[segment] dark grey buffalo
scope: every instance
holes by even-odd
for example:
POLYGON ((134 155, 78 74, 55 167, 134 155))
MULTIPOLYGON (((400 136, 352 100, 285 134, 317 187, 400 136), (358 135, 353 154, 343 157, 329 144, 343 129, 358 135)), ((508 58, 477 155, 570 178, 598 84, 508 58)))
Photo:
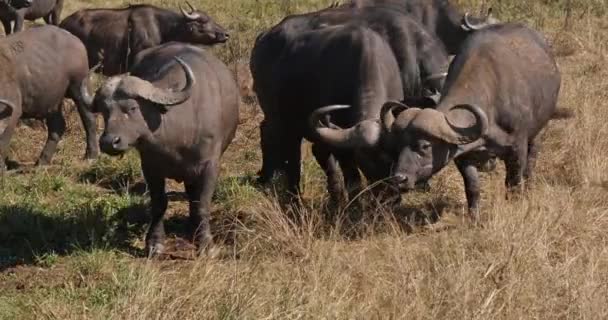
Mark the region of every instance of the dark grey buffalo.
POLYGON ((226 42, 229 36, 226 30, 212 19, 209 15, 196 9, 188 4, 191 8, 190 13, 182 8, 180 13, 149 5, 131 5, 125 8, 115 9, 82 9, 65 18, 60 26, 80 38, 87 48, 90 67, 97 65, 101 60, 103 67, 99 70, 109 76, 126 72, 132 64, 134 57, 143 50, 164 43, 175 41, 197 44, 209 45, 226 42))
MULTIPOLYGON (((495 155, 504 161, 506 168, 506 184, 509 189, 519 186, 523 178, 531 178, 538 151, 537 136, 550 119, 568 116, 565 112, 556 108, 560 85, 560 72, 545 40, 537 32, 518 24, 505 24, 489 27, 471 36, 465 43, 451 65, 439 105, 434 109, 409 108, 399 103, 387 103, 383 109, 381 121, 364 121, 349 129, 337 130, 323 127, 318 129, 323 141, 334 144, 348 144, 368 147, 381 145, 387 154, 392 154, 396 163, 393 173, 393 181, 403 190, 411 190, 417 182, 428 180, 453 160, 463 176, 470 215, 476 220, 478 216, 479 186, 477 163, 495 155)), ((324 109, 328 111, 344 108, 340 106, 324 109)))
POLYGON ((110 78, 96 93, 93 105, 93 111, 102 113, 105 123, 105 130, 99 141, 102 151, 111 155, 118 155, 133 147, 140 153, 142 169, 151 196, 151 221, 146 238, 146 249, 149 254, 162 253, 165 233, 162 219, 167 207, 167 196, 165 192, 165 179, 170 178, 184 183, 190 204, 190 214, 196 243, 200 250, 208 249, 212 243, 209 221, 211 200, 219 173, 221 156, 234 137, 238 119, 238 107, 239 99, 237 85, 229 69, 216 57, 202 49, 182 43, 170 43, 142 51, 138 56, 130 74, 110 78))
POLYGON ((10 140, 19 118, 32 118, 45 119, 48 130, 48 139, 37 163, 41 165, 49 163, 65 130, 65 121, 61 109, 63 97, 68 97, 74 100, 84 125, 87 138, 86 158, 94 158, 99 154, 95 134, 96 128, 94 115, 88 111, 86 96, 82 95, 80 89, 86 83, 88 64, 85 47, 78 39, 64 30, 51 26, 40 26, 0 39, 0 72, 7 80, 0 82, 0 99, 4 100, 4 108, 0 115, 0 167, 5 168, 4 160, 7 155, 10 140))
MULTIPOLYGON (((276 96, 280 91, 274 73, 282 55, 288 50, 298 50, 292 44, 298 40, 300 36, 308 31, 321 29, 343 24, 352 24, 366 27, 374 31, 386 42, 396 58, 401 79, 403 95, 407 97, 422 96, 425 88, 435 92, 441 89, 448 66, 448 58, 439 41, 424 30, 422 26, 407 16, 393 10, 372 7, 356 10, 348 8, 330 8, 315 12, 290 16, 259 36, 252 51, 251 60, 251 69, 254 82, 254 89, 266 117, 261 125, 261 143, 263 154, 263 161, 259 182, 266 182, 271 178, 276 170, 282 168, 287 160, 281 157, 284 147, 279 146, 285 142, 278 141, 284 138, 277 128, 283 125, 275 115, 284 110, 295 111, 293 105, 277 103, 276 96)), ((342 58, 332 56, 332 63, 338 63, 342 58)), ((319 92, 306 92, 306 94, 317 95, 319 92)), ((311 42, 307 47, 314 47, 315 43, 311 42)))
POLYGON ((472 32, 498 22, 491 14, 491 7, 488 11, 487 16, 482 18, 470 16, 468 13, 463 14, 453 5, 447 0, 351 0, 342 5, 350 8, 385 7, 408 14, 415 20, 420 23, 432 34, 438 37, 443 43, 448 53, 452 55, 457 54, 461 45, 472 32))
POLYGON ((23 27, 24 20, 29 20, 33 21, 40 18, 44 19, 47 24, 58 25, 60 21, 60 17, 63 6, 63 0, 13 0, 15 1, 2 0, 0 3, 0 21, 2 22, 6 35, 21 31, 23 27), (14 22, 14 27, 10 24, 14 22))
POLYGON ((390 164, 382 165, 373 150, 346 145, 335 148, 329 148, 327 143, 319 141, 308 125, 308 117, 314 110, 329 104, 348 104, 354 106, 352 110, 334 115, 334 119, 338 126, 350 126, 360 121, 378 117, 383 103, 388 99, 402 99, 403 93, 398 65, 390 46, 379 34, 368 28, 355 23, 327 27, 302 33, 287 45, 276 64, 273 81, 277 85, 274 94, 276 110, 272 113, 265 112, 267 122, 273 125, 272 131, 278 144, 273 146, 272 151, 281 153, 276 157, 286 160, 286 169, 288 181, 288 190, 297 195, 300 181, 301 141, 304 136, 313 142, 313 154, 327 176, 330 193, 336 200, 342 200, 344 189, 339 178, 339 163, 348 191, 357 191, 361 181, 359 168, 371 181, 390 174, 390 164))

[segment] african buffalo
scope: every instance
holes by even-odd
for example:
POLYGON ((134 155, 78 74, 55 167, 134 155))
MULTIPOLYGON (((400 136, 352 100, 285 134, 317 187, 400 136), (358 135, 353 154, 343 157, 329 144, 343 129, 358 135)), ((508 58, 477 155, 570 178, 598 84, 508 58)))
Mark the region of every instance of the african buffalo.
MULTIPOLYGON (((403 190, 414 188, 415 183, 429 179, 453 160, 464 179, 469 212, 473 220, 478 218, 480 189, 476 163, 495 156, 504 161, 506 168, 506 185, 510 190, 520 185, 522 178, 531 178, 538 151, 537 136, 550 119, 568 116, 565 111, 556 109, 561 79, 557 65, 544 38, 539 33, 519 24, 502 24, 489 27, 471 36, 464 44, 461 52, 455 58, 450 67, 439 105, 434 109, 409 108, 399 103, 389 102, 383 108, 381 121, 364 121, 348 129, 317 128, 323 141, 334 145, 345 144, 367 147, 381 146, 387 154, 392 154, 396 163, 393 173, 393 182, 403 190)), ((345 107, 326 108, 327 112, 345 107)))
POLYGON ((450 55, 457 54, 461 45, 472 32, 498 22, 491 14, 491 7, 488 11, 487 16, 483 18, 471 17, 468 13, 462 14, 447 0, 350 0, 342 6, 352 8, 381 7, 390 8, 408 14, 415 20, 420 23, 432 34, 441 40, 450 55))
POLYGON ((169 178, 184 182, 190 205, 190 213, 195 241, 201 251, 211 248, 212 240, 209 223, 211 200, 219 173, 221 156, 234 137, 238 121, 238 109, 239 99, 237 86, 231 72, 221 61, 205 50, 186 44, 172 42, 142 51, 136 58, 136 62, 129 75, 115 76, 106 81, 97 92, 93 101, 93 111, 102 113, 105 123, 105 130, 100 139, 101 151, 111 155, 121 154, 133 147, 140 153, 142 169, 151 196, 151 221, 146 237, 146 251, 150 254, 162 253, 163 248, 164 228, 162 219, 167 207, 167 196, 165 192, 165 179, 169 178))
POLYGON ((0 114, 0 168, 5 169, 4 159, 7 155, 10 140, 19 118, 32 118, 45 119, 48 130, 48 138, 37 164, 42 165, 49 163, 65 130, 65 121, 61 109, 63 97, 68 97, 74 100, 85 128, 87 144, 85 158, 95 158, 98 153, 95 116, 86 108, 89 102, 79 89, 87 83, 88 64, 86 50, 80 40, 63 30, 53 26, 40 26, 0 39, 0 72, 7 80, 0 82, 0 99, 4 100, 4 109, 0 114))
MULTIPOLYGON (((331 7, 320 11, 286 17, 278 24, 258 37, 251 55, 251 69, 256 93, 265 117, 261 125, 261 144, 263 155, 263 162, 259 180, 263 183, 271 179, 275 171, 282 167, 286 160, 279 155, 282 151, 280 139, 285 138, 276 129, 283 124, 274 116, 284 108, 294 109, 294 105, 281 105, 275 98, 279 91, 277 82, 274 74, 281 56, 296 39, 308 31, 349 23, 367 27, 379 34, 388 44, 396 59, 400 73, 402 88, 405 97, 422 95, 426 88, 435 91, 441 90, 448 65, 448 58, 439 41, 428 33, 416 22, 407 16, 393 10, 372 7, 355 10, 348 8, 335 8, 331 7)), ((316 91, 308 94, 316 95, 316 91)))
POLYGON ((379 116, 381 106, 388 99, 403 99, 403 93, 398 65, 390 47, 378 33, 357 23, 331 26, 302 33, 288 44, 276 64, 273 81, 277 85, 274 94, 276 110, 272 113, 266 113, 266 124, 273 124, 272 132, 276 135, 272 152, 282 152, 278 157, 286 160, 286 170, 288 182, 288 190, 294 194, 298 194, 300 178, 301 143, 303 136, 313 142, 313 154, 327 176, 330 193, 335 200, 342 200, 344 193, 338 174, 338 162, 341 168, 347 190, 351 192, 358 190, 361 180, 358 168, 372 181, 388 176, 390 172, 390 162, 383 166, 373 150, 351 146, 341 146, 337 148, 328 148, 328 144, 320 142, 310 128, 306 119, 314 110, 329 104, 349 104, 354 106, 353 110, 336 115, 335 120, 339 126, 350 126, 362 120, 375 118, 379 116))
POLYGON ((128 71, 136 55, 145 49, 153 47, 163 43, 174 41, 197 44, 209 45, 226 42, 229 36, 225 29, 215 22, 204 12, 198 11, 188 3, 192 11, 188 12, 181 7, 181 13, 149 5, 130 5, 126 8, 114 9, 82 9, 65 18, 59 26, 79 37, 87 48, 90 67, 97 65, 100 61, 104 64, 100 71, 109 76, 115 75, 128 71))
POLYGON ((0 3, 0 21, 2 22, 6 35, 21 31, 23 27, 24 20, 29 20, 33 21, 40 18, 43 18, 47 24, 58 25, 63 7, 63 0, 13 0, 15 1, 2 0, 0 3), (14 21, 14 28, 10 25, 14 21))

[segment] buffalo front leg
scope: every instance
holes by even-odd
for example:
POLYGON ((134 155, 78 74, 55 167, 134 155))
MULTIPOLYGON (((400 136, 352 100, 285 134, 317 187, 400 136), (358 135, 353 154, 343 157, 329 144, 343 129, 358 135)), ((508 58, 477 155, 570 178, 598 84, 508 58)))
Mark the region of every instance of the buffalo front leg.
POLYGON ((23 29, 24 17, 24 12, 20 11, 17 11, 17 13, 15 16, 13 31, 14 33, 19 32, 23 29))
POLYGON ((150 207, 149 211, 150 219, 150 223, 147 232, 145 242, 145 250, 148 257, 162 253, 164 249, 165 231, 163 221, 163 217, 168 205, 168 201, 165 189, 165 178, 155 173, 155 170, 148 168, 142 163, 142 169, 149 192, 150 198, 150 207))
POLYGON ((455 163, 464 180, 465 192, 467 200, 468 208, 468 212, 471 219, 476 223, 479 219, 479 208, 480 188, 480 184, 478 170, 476 166, 474 161, 470 161, 467 159, 455 159, 455 163))
POLYGON ((339 174, 338 165, 336 159, 326 147, 316 143, 312 147, 312 152, 316 160, 326 175, 327 179, 327 186, 331 201, 339 206, 346 203, 346 199, 344 187, 340 179, 339 174))
POLYGON ((219 164, 217 160, 211 160, 206 163, 201 175, 199 179, 185 184, 186 192, 189 199, 189 208, 191 224, 193 231, 193 240, 197 247, 199 254, 207 253, 211 253, 213 249, 213 240, 210 227, 210 213, 212 197, 214 192, 219 173, 219 164))
POLYGON ((58 0, 53 10, 51 11, 50 16, 50 23, 57 26, 60 22, 60 18, 63 7, 63 0, 58 0))
MULTIPOLYGON (((97 128, 96 115, 91 112, 80 90, 81 83, 75 83, 70 86, 70 97, 75 103, 85 132, 86 140, 86 149, 84 158, 88 160, 97 158, 99 154, 99 148, 97 136, 97 128)), ((86 80, 85 78, 81 82, 86 80)))
POLYGON ((56 151, 58 144, 62 137, 65 132, 66 127, 66 123, 60 107, 59 111, 51 113, 46 119, 46 122, 48 133, 47 141, 36 164, 37 166, 50 164, 52 158, 56 151))
POLYGON ((361 192, 362 187, 361 176, 359 172, 358 167, 354 159, 354 155, 349 153, 345 154, 338 155, 338 160, 343 174, 345 186, 350 202, 361 192))

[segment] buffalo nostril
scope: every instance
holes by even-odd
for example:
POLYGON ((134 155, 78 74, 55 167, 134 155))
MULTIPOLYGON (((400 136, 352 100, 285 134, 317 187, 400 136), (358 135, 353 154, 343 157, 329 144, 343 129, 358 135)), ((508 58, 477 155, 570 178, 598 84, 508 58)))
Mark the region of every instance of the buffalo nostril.
POLYGON ((115 137, 112 141, 112 145, 115 146, 119 144, 120 144, 121 140, 121 138, 117 136, 118 137, 115 137))

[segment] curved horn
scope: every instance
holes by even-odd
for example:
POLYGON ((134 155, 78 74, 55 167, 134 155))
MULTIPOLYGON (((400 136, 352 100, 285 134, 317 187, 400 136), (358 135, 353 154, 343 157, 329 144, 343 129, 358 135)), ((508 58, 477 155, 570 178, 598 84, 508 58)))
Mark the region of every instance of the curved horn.
POLYGON ((101 61, 98 63, 90 69, 87 75, 82 81, 80 87, 80 97, 85 105, 85 107, 92 111, 92 107, 94 98, 94 96, 90 94, 89 89, 89 84, 91 76, 101 67, 102 63, 101 61))
POLYGON ((191 94, 192 88, 196 81, 192 70, 179 56, 174 58, 182 67, 186 77, 186 85, 179 93, 169 89, 161 89, 156 87, 146 80, 134 77, 130 77, 134 83, 125 91, 134 91, 129 93, 154 103, 165 106, 171 106, 181 104, 190 98, 191 94), (134 82, 133 79, 137 79, 134 82))
POLYGON ((200 18, 200 14, 194 12, 197 10, 187 1, 186 0, 186 4, 190 7, 191 12, 189 14, 180 4, 179 8, 183 15, 185 17, 190 20, 198 20, 196 19, 200 18))
POLYGON ((424 83, 428 82, 432 80, 442 79, 447 77, 448 73, 446 72, 441 72, 439 73, 435 73, 427 76, 423 81, 424 83))
MULTIPOLYGON (((4 111, 0 113, 0 117, 1 116, 7 115, 4 118, 10 117, 16 108, 16 107, 13 103, 9 101, 4 99, 0 99, 0 105, 3 104, 7 106, 9 110, 4 111)), ((0 119, 0 129, 0 134, 4 133, 8 125, 9 124, 5 121, 1 121, 4 119, 0 119)))
POLYGON ((395 101, 388 101, 382 106, 381 113, 381 121, 384 129, 388 132, 390 132, 392 126, 395 120, 397 115, 402 112, 409 108, 408 106, 399 102, 395 101))
POLYGON ((195 12, 196 10, 196 9, 190 2, 186 0, 185 2, 191 11, 191 13, 195 12))
POLYGON ((341 148, 351 148, 372 147, 376 145, 380 139, 381 133, 380 125, 378 120, 363 120, 351 128, 343 129, 337 129, 337 127, 329 122, 329 127, 325 127, 319 126, 320 120, 323 116, 332 111, 351 108, 347 105, 331 105, 316 110, 309 116, 309 124, 321 141, 334 147, 341 148))
POLYGON ((462 28, 468 31, 473 31, 482 29, 488 25, 488 23, 487 22, 476 24, 470 22, 469 17, 470 16, 469 12, 466 12, 462 20, 462 28))
POLYGON ((480 139, 487 134, 489 127, 489 121, 487 115, 482 109, 475 105, 464 104, 454 106, 450 110, 450 112, 456 109, 464 109, 472 113, 476 117, 475 126, 463 128, 458 126, 451 121, 449 115, 445 115, 446 124, 449 126, 450 130, 441 137, 439 137, 450 143, 461 145, 472 143, 480 139))
POLYGON ((10 108, 9 112, 7 112, 9 116, 11 115, 16 108, 16 106, 11 102, 7 100, 3 99, 0 98, 0 104, 4 104, 5 105, 9 108, 10 108))

